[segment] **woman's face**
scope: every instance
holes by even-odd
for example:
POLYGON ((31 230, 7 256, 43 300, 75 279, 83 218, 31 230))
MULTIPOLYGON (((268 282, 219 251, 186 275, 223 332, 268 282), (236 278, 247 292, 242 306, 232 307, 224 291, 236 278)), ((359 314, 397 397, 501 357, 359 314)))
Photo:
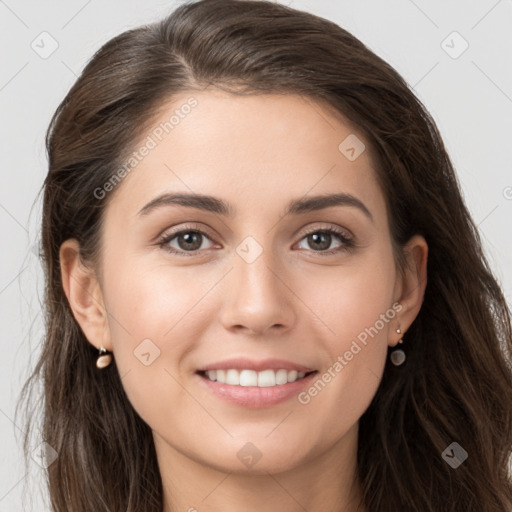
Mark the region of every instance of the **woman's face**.
POLYGON ((155 129, 142 138, 144 156, 117 187, 106 210, 103 235, 101 295, 108 318, 104 339, 89 340, 112 350, 127 396, 140 416, 152 428, 160 454, 178 454, 223 471, 281 471, 298 466, 330 451, 336 444, 356 441, 358 420, 369 405, 380 383, 389 344, 394 346, 401 336, 395 332, 399 325, 404 333, 418 310, 421 299, 411 299, 395 267, 384 197, 377 183, 368 147, 364 148, 362 135, 318 104, 299 96, 264 95, 241 97, 212 90, 178 96, 164 108, 155 123, 155 129), (211 381, 201 371, 224 369, 209 375, 228 382, 211 381), (185 200, 172 200, 172 194, 202 196, 185 200), (303 379, 284 384, 300 371, 307 373, 303 379), (312 198, 334 195, 339 197, 324 201, 312 198), (164 124, 178 111, 172 125, 164 124))

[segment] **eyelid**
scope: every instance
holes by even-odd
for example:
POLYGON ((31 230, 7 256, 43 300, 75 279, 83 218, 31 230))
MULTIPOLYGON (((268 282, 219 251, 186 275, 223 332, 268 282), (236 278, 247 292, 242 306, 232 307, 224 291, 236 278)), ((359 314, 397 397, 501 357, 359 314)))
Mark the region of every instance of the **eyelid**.
POLYGON ((353 240, 354 236, 348 228, 344 228, 335 224, 327 223, 323 223, 324 225, 320 227, 316 226, 304 228, 304 231, 299 231, 296 236, 300 235, 300 239, 309 234, 314 233, 318 231, 326 231, 331 230, 335 231, 349 239, 353 240))
MULTIPOLYGON (((316 255, 330 255, 347 251, 355 247, 355 236, 347 229, 332 223, 323 223, 323 226, 312 226, 305 228, 293 237, 300 236, 294 245, 300 242, 310 234, 324 231, 331 232, 340 238, 343 245, 332 250, 319 251, 307 250, 316 255)), ((177 250, 169 247, 165 247, 170 241, 178 235, 185 232, 197 232, 205 236, 215 245, 215 237, 210 234, 209 229, 203 227, 196 223, 188 223, 170 231, 164 231, 158 238, 157 245, 163 248, 172 254, 188 256, 193 256, 202 255, 206 249, 201 249, 190 251, 177 250)))
POLYGON ((207 228, 197 223, 191 222, 193 223, 186 223, 175 228, 170 228, 169 230, 165 230, 162 234, 158 236, 160 240, 167 237, 174 236, 183 232, 190 231, 196 231, 206 235, 211 239, 215 238, 211 231, 207 228))
POLYGON ((314 256, 315 257, 327 257, 336 255, 337 256, 347 253, 349 253, 357 248, 356 240, 353 234, 347 229, 334 224, 330 224, 326 227, 310 227, 307 231, 302 232, 297 243, 299 243, 310 234, 326 232, 336 237, 341 241, 341 245, 333 249, 320 251, 310 250, 305 251, 314 256))

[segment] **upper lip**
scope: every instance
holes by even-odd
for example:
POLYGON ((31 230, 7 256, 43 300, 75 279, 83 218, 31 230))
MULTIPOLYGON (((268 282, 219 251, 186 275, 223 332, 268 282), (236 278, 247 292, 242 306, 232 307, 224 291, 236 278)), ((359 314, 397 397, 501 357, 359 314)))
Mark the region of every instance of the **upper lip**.
POLYGON ((234 369, 241 370, 248 369, 256 371, 262 371, 267 369, 280 370, 278 369, 293 370, 306 373, 314 371, 313 369, 293 362, 281 359, 274 359, 254 360, 246 358, 235 358, 212 363, 200 368, 199 371, 220 370, 234 369))

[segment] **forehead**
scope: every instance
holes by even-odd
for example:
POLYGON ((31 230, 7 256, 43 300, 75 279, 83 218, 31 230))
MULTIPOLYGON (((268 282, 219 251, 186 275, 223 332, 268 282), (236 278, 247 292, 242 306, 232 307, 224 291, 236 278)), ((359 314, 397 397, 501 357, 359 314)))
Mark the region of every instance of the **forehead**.
POLYGON ((112 206, 125 216, 134 216, 147 202, 163 192, 191 192, 211 195, 222 198, 234 206, 235 214, 258 211, 278 204, 279 210, 292 199, 310 195, 333 193, 351 193, 376 210, 385 208, 382 194, 378 186, 369 147, 362 134, 342 115, 304 96, 272 94, 241 96, 213 89, 207 91, 182 93, 161 105, 152 125, 146 132, 141 134, 140 141, 133 151, 139 154, 137 162, 117 188, 112 206))

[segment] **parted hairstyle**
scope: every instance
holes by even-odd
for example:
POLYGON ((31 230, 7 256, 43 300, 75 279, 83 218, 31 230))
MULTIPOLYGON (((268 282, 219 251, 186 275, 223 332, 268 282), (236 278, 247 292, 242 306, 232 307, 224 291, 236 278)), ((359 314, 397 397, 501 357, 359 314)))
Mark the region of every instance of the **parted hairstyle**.
POLYGON ((29 430, 34 426, 32 398, 36 382, 43 382, 41 436, 59 455, 47 469, 47 483, 54 512, 162 512, 162 484, 150 427, 140 418, 126 397, 115 363, 100 372, 94 366, 98 352, 86 339, 63 293, 58 249, 66 239, 77 238, 84 263, 99 270, 101 227, 106 205, 116 194, 116 190, 99 200, 94 191, 103 186, 147 132, 160 108, 179 93, 199 91, 211 85, 234 94, 297 94, 340 113, 361 131, 374 156, 377 179, 386 201, 395 259, 400 270, 404 269, 403 247, 413 234, 421 234, 428 244, 427 283, 422 308, 406 335, 407 362, 396 368, 388 360, 378 390, 359 422, 357 468, 367 512, 510 512, 512 508, 512 484, 509 466, 512 448, 512 344, 511 313, 484 254, 478 230, 464 202, 455 172, 434 120, 402 77, 388 64, 347 31, 326 19, 270 1, 238 0, 203 0, 181 4, 164 20, 127 31, 111 39, 96 52, 53 115, 45 138, 49 168, 43 187, 42 257, 45 279, 45 331, 41 354, 22 389, 16 414, 24 403, 26 416, 25 458, 29 459, 29 430), (468 453, 468 458, 455 470, 443 459, 442 452, 455 441, 468 453))

